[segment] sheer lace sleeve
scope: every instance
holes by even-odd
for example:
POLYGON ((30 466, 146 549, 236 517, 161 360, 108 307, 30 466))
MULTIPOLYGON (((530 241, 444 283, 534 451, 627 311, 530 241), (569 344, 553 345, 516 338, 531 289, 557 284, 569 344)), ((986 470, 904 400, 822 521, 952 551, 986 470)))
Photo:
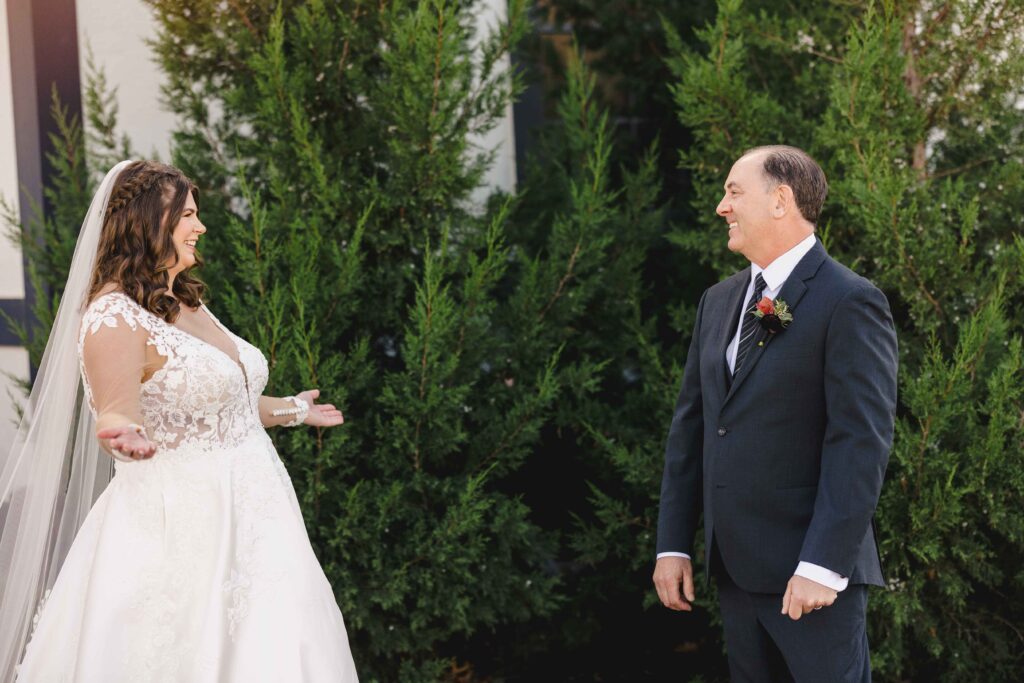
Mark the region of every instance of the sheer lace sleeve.
MULTIPOLYGON (((119 296, 104 296, 92 303, 83 318, 79 347, 86 398, 96 417, 96 430, 122 426, 132 423, 143 424, 143 416, 140 399, 142 382, 147 371, 147 341, 150 333, 140 322, 138 314, 124 298, 119 296)), ((100 440, 101 444, 107 449, 106 440, 100 440)))

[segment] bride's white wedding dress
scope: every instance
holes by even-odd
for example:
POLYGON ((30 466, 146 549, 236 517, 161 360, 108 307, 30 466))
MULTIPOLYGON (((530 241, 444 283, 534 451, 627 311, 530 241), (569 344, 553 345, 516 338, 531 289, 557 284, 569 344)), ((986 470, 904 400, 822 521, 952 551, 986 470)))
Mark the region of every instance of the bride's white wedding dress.
MULTIPOLYGON (((23 683, 266 682, 348 682, 357 680, 343 619, 330 586, 312 550, 291 481, 259 419, 258 400, 268 379, 267 361, 258 349, 230 332, 202 307, 237 349, 237 357, 154 316, 117 291, 95 299, 84 314, 78 351, 104 359, 97 368, 132 367, 129 348, 163 363, 141 384, 136 407, 158 452, 149 460, 115 463, 116 474, 93 506, 42 606, 17 678, 23 683)), ((85 392, 92 408, 123 394, 124 378, 107 378, 82 364, 85 392)))

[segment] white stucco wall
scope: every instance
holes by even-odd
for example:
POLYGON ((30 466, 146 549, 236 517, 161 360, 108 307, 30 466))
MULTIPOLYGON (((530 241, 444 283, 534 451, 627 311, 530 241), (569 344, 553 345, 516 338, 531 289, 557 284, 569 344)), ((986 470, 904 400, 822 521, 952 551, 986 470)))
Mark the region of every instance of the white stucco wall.
POLYGON ((170 133, 174 127, 174 117, 160 106, 160 88, 165 81, 145 40, 155 35, 157 28, 150 9, 140 0, 78 0, 76 4, 81 77, 84 88, 87 75, 87 51, 91 48, 95 65, 104 71, 109 86, 116 89, 119 131, 127 134, 136 152, 143 157, 169 161, 170 133))
MULTIPOLYGON (((0 2, 0 196, 17 211, 19 200, 12 91, 10 51, 8 32, 6 2, 0 2)), ((19 299, 24 297, 24 286, 21 251, 6 239, 6 225, 0 225, 0 299, 19 299)))
MULTIPOLYGON (((17 212, 19 201, 11 77, 10 46, 9 46, 6 2, 0 1, 0 194, 17 212)), ((12 442, 16 427, 14 423, 16 414, 14 403, 9 396, 20 402, 21 396, 20 390, 7 378, 9 374, 22 379, 27 378, 29 369, 28 353, 20 347, 0 346, 0 448, 12 442)), ((21 251, 6 238, 6 224, 0 227, 0 299, 20 299, 24 297, 24 286, 21 251)))
MULTIPOLYGON (((500 190, 511 193, 516 189, 516 168, 514 126, 512 104, 508 103, 504 117, 496 127, 483 136, 469 138, 469 143, 484 150, 497 150, 493 165, 484 179, 483 185, 475 191, 472 199, 474 203, 481 204, 493 190, 500 190)), ((480 0, 476 24, 478 38, 483 38, 501 22, 505 22, 507 15, 507 0, 480 0)), ((506 54, 497 67, 507 70, 510 68, 510 61, 506 54)))

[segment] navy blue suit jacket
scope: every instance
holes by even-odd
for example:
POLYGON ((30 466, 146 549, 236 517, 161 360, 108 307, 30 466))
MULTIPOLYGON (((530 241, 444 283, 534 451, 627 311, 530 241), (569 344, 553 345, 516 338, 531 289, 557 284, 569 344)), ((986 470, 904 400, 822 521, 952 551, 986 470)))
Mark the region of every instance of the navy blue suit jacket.
POLYGON ((783 593, 800 560, 810 562, 849 577, 851 583, 884 585, 872 523, 892 442, 897 386, 897 339, 887 299, 875 286, 829 257, 819 241, 800 261, 777 295, 790 306, 794 319, 787 329, 773 335, 760 327, 739 373, 730 381, 725 351, 733 338, 750 275, 749 267, 706 290, 700 302, 681 387, 667 440, 658 525, 657 551, 693 552, 693 540, 702 511, 707 549, 715 545, 734 583, 748 592, 783 593))

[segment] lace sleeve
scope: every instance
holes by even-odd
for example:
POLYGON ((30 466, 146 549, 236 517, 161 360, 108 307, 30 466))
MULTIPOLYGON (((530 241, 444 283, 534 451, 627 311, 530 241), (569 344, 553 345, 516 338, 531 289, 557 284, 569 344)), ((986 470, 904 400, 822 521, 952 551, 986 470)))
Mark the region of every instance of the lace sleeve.
MULTIPOLYGON (((94 302, 83 317, 79 346, 86 397, 96 416, 97 431, 105 428, 123 426, 130 423, 143 424, 143 417, 140 402, 141 385, 146 365, 146 349, 149 332, 140 322, 137 314, 123 298, 108 296, 94 302)), ((106 447, 105 441, 101 439, 100 444, 106 447)))

